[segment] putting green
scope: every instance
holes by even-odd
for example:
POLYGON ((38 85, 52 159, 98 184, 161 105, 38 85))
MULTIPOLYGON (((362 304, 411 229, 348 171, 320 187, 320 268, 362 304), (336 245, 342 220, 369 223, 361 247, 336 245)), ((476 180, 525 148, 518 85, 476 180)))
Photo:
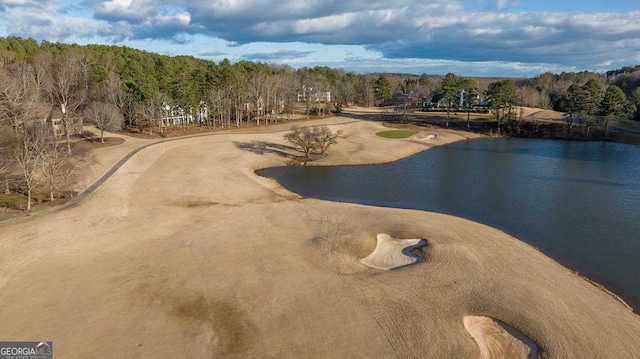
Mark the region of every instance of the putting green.
POLYGON ((376 133, 376 135, 385 138, 398 139, 407 138, 416 134, 420 132, 419 131, 413 130, 390 130, 388 131, 384 131, 376 133))

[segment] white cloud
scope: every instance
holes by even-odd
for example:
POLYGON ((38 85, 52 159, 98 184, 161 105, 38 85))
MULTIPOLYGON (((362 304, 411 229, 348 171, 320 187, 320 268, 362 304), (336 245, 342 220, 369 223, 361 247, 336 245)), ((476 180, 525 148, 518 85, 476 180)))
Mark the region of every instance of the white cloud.
POLYGON ((109 0, 97 4, 95 11, 96 18, 103 19, 109 21, 120 21, 139 22, 156 15, 155 7, 152 0, 109 0))
POLYGON ((7 35, 12 35, 26 37, 30 37, 52 41, 73 42, 81 38, 92 36, 101 29, 109 26, 94 19, 67 15, 51 2, 42 1, 37 6, 31 7, 30 1, 25 1, 11 0, 15 3, 21 2, 27 4, 23 7, 7 8, 0 12, 0 22, 4 24, 11 24, 8 27, 7 35), (48 9, 45 11, 39 6, 44 6, 48 9))
POLYGON ((344 30, 353 22, 354 18, 353 14, 341 14, 339 15, 335 15, 322 18, 298 20, 293 25, 293 31, 300 34, 315 33, 329 33, 338 32, 344 30))

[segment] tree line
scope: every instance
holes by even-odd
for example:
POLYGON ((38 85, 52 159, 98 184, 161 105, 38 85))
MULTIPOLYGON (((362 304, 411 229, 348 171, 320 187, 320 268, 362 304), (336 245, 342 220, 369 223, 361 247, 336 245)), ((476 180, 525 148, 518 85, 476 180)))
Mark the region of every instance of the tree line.
MULTIPOLYGON (((555 110, 565 112, 568 116, 568 125, 570 132, 577 121, 585 131, 585 137, 589 136, 589 131, 596 126, 602 126, 606 138, 611 124, 618 121, 637 118, 640 104, 640 87, 636 87, 628 96, 616 83, 617 77, 607 85, 599 79, 591 76, 574 77, 567 89, 561 93, 552 105, 555 110), (581 84, 580 79, 589 78, 585 83, 581 84)), ((447 119, 446 126, 448 126, 449 114, 451 108, 458 110, 466 110, 468 115, 471 109, 478 104, 481 94, 486 104, 493 113, 497 123, 497 133, 502 134, 502 126, 512 124, 516 119, 514 109, 519 106, 532 106, 526 102, 532 99, 527 97, 527 87, 519 86, 517 79, 505 79, 489 82, 485 90, 480 90, 477 79, 461 77, 449 72, 443 79, 436 95, 447 110, 447 119)))

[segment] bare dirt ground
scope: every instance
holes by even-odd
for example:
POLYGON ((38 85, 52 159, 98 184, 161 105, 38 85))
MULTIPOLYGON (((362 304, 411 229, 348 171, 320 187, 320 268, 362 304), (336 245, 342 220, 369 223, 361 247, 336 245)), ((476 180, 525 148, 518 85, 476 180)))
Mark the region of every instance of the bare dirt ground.
MULTIPOLYGON (((543 358, 637 357, 640 350, 640 318, 615 298, 532 248, 498 230, 460 218, 412 210, 391 209, 305 199, 280 187, 275 181, 255 175, 255 169, 286 164, 294 153, 281 137, 292 124, 281 124, 165 142, 139 151, 94 192, 74 206, 0 226, 0 340, 53 340, 56 357, 67 358, 254 358, 277 357, 302 358, 417 358, 476 358, 481 350, 464 327, 464 316, 486 316, 507 324, 537 343, 543 358), (359 262, 374 250, 378 232, 398 238, 421 238, 428 244, 413 251, 424 259, 421 263, 389 271, 370 268, 359 262)), ((364 112, 312 122, 343 131, 344 137, 315 165, 362 164, 394 161, 430 147, 476 135, 427 129, 428 134, 438 134, 437 141, 383 139, 374 134, 385 129, 381 122, 361 120, 373 115, 364 112)), ((96 162, 88 171, 84 187, 144 140, 127 138, 122 145, 96 149, 96 162)))

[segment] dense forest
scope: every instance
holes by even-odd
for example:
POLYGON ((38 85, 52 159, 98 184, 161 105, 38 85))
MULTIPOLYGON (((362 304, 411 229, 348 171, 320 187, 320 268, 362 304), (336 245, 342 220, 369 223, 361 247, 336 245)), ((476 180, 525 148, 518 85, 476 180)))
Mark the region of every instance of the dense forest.
POLYGON ((350 105, 364 106, 434 104, 450 109, 459 106, 460 93, 464 93, 467 108, 484 101, 499 118, 500 109, 516 105, 560 110, 567 113, 572 121, 583 123, 604 119, 603 126, 620 119, 639 118, 640 98, 640 66, 628 67, 605 73, 584 72, 555 74, 545 73, 533 78, 506 79, 500 78, 467 78, 450 73, 445 75, 379 74, 360 74, 324 67, 294 69, 288 66, 246 61, 231 63, 228 59, 217 63, 189 56, 172 57, 120 46, 64 44, 12 37, 0 38, 0 171, 6 194, 16 189, 30 198, 33 189, 47 185, 50 199, 72 171, 72 137, 80 132, 85 122, 94 123, 98 129, 108 131, 120 129, 163 135, 163 129, 170 125, 203 126, 213 129, 268 124, 284 119, 296 111, 319 115, 350 105))

